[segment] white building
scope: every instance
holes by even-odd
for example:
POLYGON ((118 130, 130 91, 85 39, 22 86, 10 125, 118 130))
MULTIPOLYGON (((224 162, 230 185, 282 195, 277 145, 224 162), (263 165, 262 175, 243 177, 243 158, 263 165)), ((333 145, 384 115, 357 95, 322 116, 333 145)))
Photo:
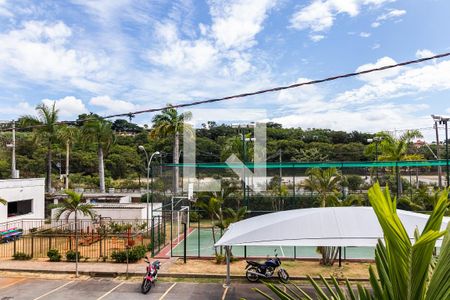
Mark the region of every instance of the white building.
POLYGON ((7 201, 7 205, 0 205, 0 223, 6 223, 11 224, 26 219, 44 219, 45 215, 45 178, 35 178, 33 179, 14 179, 0 180, 0 198, 1 198, 7 201))

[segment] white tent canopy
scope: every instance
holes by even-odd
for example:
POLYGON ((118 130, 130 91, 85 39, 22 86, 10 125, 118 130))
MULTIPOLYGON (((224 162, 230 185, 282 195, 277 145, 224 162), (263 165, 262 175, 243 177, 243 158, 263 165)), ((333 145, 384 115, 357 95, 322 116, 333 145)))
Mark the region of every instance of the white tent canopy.
MULTIPOLYGON (((344 247, 351 246, 376 246, 378 239, 383 239, 383 232, 372 207, 329 207, 327 208, 313 208, 284 211, 262 215, 231 224, 225 233, 215 246, 338 246, 344 247)), ((396 211, 410 237, 413 241, 415 228, 422 231, 428 219, 429 215, 401 210, 396 211)), ((445 217, 441 229, 445 230, 450 219, 445 217)), ((442 242, 441 238, 435 245, 439 247, 442 242)))

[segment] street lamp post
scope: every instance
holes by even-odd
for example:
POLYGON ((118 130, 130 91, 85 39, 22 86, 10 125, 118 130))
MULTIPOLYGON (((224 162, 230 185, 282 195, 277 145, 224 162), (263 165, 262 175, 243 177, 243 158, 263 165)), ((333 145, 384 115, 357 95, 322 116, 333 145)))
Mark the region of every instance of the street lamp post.
MULTIPOLYGON (((375 142, 375 161, 378 162, 378 144, 382 139, 382 137, 376 136, 372 139, 367 139, 367 143, 368 142, 370 143, 375 142)), ((376 176, 378 182, 379 173, 378 170, 378 164, 376 167, 376 176)))
MULTIPOLYGON (((146 207, 147 227, 147 234, 149 230, 149 204, 150 184, 150 174, 151 162, 153 158, 155 155, 159 155, 160 153, 159 151, 153 152, 149 159, 148 154, 144 146, 140 145, 138 148, 145 153, 147 165, 147 179, 146 200, 146 207)), ((152 193, 151 206, 151 220, 153 220, 153 195, 152 193)), ((153 175, 152 177, 152 182, 153 180, 153 175)), ((153 188, 152 191, 153 193, 153 188)))
POLYGON ((247 154, 246 141, 252 141, 255 139, 251 138, 247 139, 245 136, 245 128, 254 128, 256 124, 252 123, 242 125, 240 124, 232 124, 232 128, 237 128, 239 133, 241 134, 243 146, 243 150, 242 157, 244 165, 243 180, 243 201, 247 207, 249 207, 248 198, 248 189, 246 181, 247 181, 246 176, 246 170, 245 165, 246 167, 247 154))
POLYGON ((435 120, 436 126, 438 121, 440 123, 438 124, 443 124, 445 127, 445 134, 446 142, 445 140, 446 148, 446 184, 447 188, 449 187, 450 175, 449 155, 448 134, 448 122, 450 119, 449 117, 445 117, 433 115, 431 115, 434 120, 435 120))
MULTIPOLYGON (((434 121, 434 126, 436 137, 436 153, 435 157, 439 162, 440 158, 440 148, 439 133, 439 129, 438 125, 440 120, 440 117, 433 115, 431 115, 431 116, 434 121)), ((438 166, 438 185, 441 190, 442 188, 442 168, 440 164, 438 166)))

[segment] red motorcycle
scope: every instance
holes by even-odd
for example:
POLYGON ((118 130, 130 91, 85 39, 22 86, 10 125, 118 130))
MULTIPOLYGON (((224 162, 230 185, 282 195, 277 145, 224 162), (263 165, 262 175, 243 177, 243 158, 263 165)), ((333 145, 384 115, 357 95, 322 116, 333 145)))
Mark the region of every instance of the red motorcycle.
POLYGON ((150 290, 152 286, 157 279, 158 270, 160 269, 160 261, 157 260, 152 263, 147 259, 144 260, 147 264, 146 273, 143 279, 143 281, 141 287, 141 291, 143 294, 147 294, 150 290))

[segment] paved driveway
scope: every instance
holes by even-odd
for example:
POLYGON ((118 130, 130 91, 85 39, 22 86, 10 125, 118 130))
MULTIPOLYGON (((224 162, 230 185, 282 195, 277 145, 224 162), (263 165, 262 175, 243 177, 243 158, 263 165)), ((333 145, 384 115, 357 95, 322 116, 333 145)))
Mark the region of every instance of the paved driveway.
MULTIPOLYGON (((122 281, 113 279, 97 278, 92 278, 85 280, 54 280, 23 278, 0 278, 0 300, 20 300, 61 299, 67 300, 76 299, 90 300, 91 299, 103 300, 114 299, 163 299, 167 300, 192 299, 239 299, 242 297, 248 299, 266 299, 251 290, 254 285, 239 283, 234 283, 229 289, 224 289, 222 285, 218 283, 184 283, 157 282, 148 294, 144 295, 140 293, 140 282, 132 281, 122 281)), ((258 287, 268 292, 262 285, 258 285, 258 287)))

